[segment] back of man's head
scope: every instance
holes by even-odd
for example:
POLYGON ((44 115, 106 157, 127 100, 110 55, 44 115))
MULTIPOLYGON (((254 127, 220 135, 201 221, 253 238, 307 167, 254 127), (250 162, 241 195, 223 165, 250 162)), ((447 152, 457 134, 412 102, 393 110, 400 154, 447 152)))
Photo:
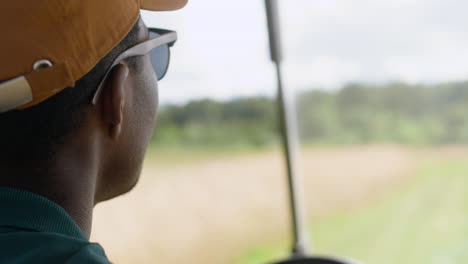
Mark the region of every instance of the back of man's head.
POLYGON ((94 196, 92 200, 97 202, 111 198, 129 190, 136 184, 145 152, 155 123, 157 100, 157 79, 165 74, 169 60, 169 46, 175 42, 177 36, 174 32, 158 29, 148 30, 140 18, 140 8, 156 11, 174 10, 184 6, 187 0, 82 0, 78 1, 50 0, 46 6, 41 1, 25 0, 16 0, 3 3, 0 12, 0 31, 4 33, 4 40, 0 45, 0 144, 0 186, 14 186, 26 189, 64 185, 77 186, 94 196), (155 63, 150 57, 149 52, 160 51, 155 63), (165 70, 157 73, 157 69, 165 70))

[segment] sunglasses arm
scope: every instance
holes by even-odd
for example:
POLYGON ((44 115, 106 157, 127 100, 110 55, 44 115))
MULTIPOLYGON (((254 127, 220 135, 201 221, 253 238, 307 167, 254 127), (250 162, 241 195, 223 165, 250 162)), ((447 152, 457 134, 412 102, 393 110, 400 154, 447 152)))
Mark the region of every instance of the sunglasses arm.
POLYGON ((102 93, 103 86, 111 70, 118 64, 122 61, 128 58, 138 56, 143 56, 147 54, 152 50, 162 45, 167 44, 171 46, 174 44, 177 39, 177 32, 169 32, 165 34, 152 39, 150 39, 134 46, 122 53, 117 57, 107 71, 99 84, 98 88, 95 92, 91 104, 96 105, 101 93, 102 93))

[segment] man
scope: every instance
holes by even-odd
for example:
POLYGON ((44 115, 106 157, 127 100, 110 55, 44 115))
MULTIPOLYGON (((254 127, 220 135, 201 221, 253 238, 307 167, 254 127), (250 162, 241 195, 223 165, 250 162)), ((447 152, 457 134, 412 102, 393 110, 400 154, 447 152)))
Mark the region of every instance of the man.
POLYGON ((175 42, 176 33, 162 30, 148 30, 139 17, 140 8, 156 11, 174 10, 185 6, 186 0, 16 0, 2 2, 0 24, 2 38, 0 56, 0 263, 109 263, 101 247, 89 242, 93 208, 98 203, 112 198, 131 190, 138 180, 144 154, 154 128, 157 103, 157 81, 165 74, 169 60, 169 46, 175 42))

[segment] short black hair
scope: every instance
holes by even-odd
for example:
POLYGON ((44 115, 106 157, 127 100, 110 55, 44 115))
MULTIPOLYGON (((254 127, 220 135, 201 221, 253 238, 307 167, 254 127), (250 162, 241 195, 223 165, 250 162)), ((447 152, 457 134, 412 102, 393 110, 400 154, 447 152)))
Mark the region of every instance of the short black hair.
MULTIPOLYGON (((81 126, 84 121, 86 110, 99 83, 104 76, 107 70, 118 55, 138 42, 139 23, 139 19, 124 39, 116 46, 102 59, 98 63, 90 72, 76 82, 75 86, 66 88, 57 94, 39 104, 32 107, 21 110, 14 110, 0 114, 0 166, 20 167, 27 165, 47 166, 56 152, 57 146, 63 144, 71 132, 81 126)), ((129 63, 131 68, 135 65, 134 61, 129 63)))

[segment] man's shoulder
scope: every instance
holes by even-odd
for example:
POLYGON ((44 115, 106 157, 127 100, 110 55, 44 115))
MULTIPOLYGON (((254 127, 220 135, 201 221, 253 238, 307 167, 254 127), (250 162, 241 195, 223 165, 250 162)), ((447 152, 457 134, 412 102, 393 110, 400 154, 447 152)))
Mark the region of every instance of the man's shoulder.
POLYGON ((104 264, 110 264, 101 246, 95 243, 91 243, 85 240, 71 237, 57 233, 35 232, 14 231, 12 232, 5 232, 0 234, 0 263, 35 263, 39 264, 46 263, 65 263, 70 264, 81 263, 104 264))

